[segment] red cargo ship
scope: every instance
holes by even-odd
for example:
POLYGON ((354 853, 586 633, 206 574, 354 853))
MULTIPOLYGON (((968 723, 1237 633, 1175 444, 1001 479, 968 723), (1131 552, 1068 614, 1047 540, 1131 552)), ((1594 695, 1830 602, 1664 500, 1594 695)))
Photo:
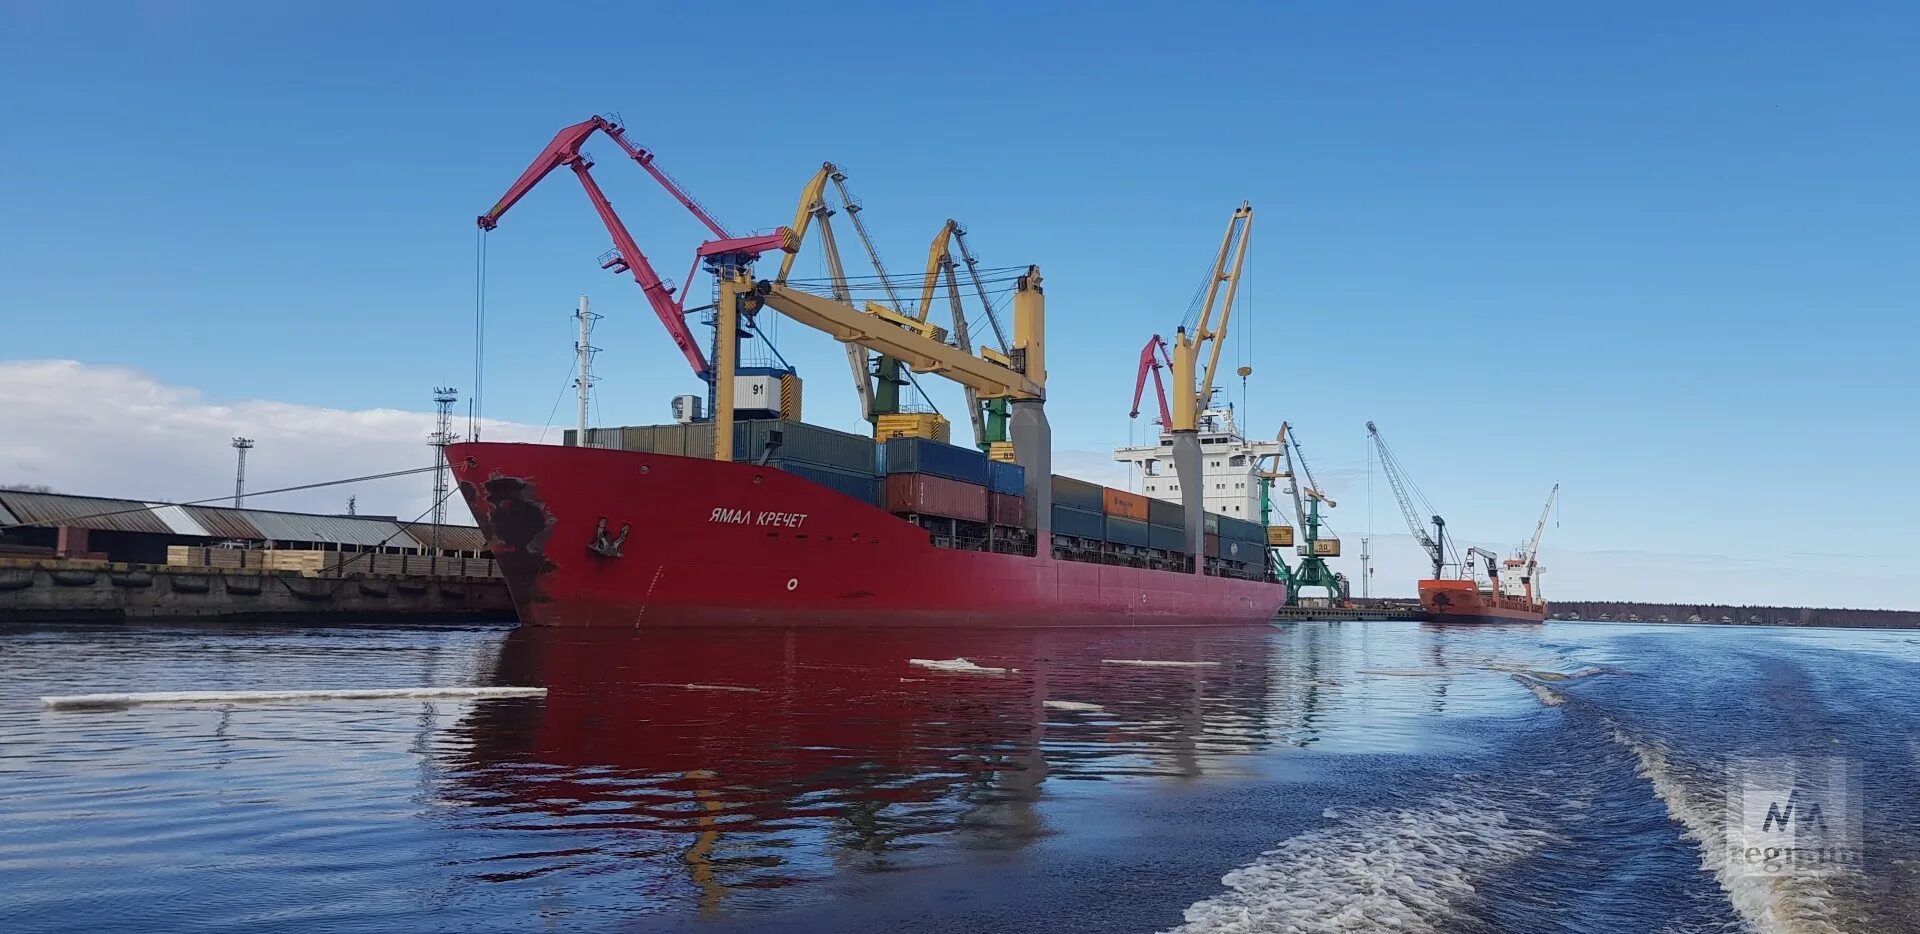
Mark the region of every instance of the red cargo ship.
POLYGON ((1546 604, 1533 598, 1530 594, 1526 596, 1509 596, 1501 594, 1497 587, 1493 590, 1481 590, 1474 580, 1454 579, 1427 579, 1418 582, 1418 593, 1422 608, 1433 622, 1446 623, 1542 623, 1547 611, 1546 604))
POLYGON ((1044 541, 1037 556, 936 547, 925 529, 870 504, 773 467, 633 451, 473 441, 446 449, 455 478, 507 579, 522 621, 539 625, 617 627, 696 625, 1058 626, 1199 625, 1266 621, 1286 600, 1280 583, 1053 558, 1044 541))

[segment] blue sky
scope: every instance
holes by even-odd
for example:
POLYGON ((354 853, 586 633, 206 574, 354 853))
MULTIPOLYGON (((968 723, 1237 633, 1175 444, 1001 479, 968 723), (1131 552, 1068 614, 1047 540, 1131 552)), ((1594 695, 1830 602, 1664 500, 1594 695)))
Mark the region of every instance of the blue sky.
MULTIPOLYGON (((1350 539, 1364 530, 1365 420, 1378 420, 1419 481, 1465 535, 1508 544, 1527 533, 1548 486, 1564 483, 1561 521, 1548 540, 1571 553, 1628 553, 1682 590, 1689 574, 1791 575, 1808 602, 1920 605, 1908 560, 1920 504, 1911 487, 1920 281, 1920 8, 1912 4, 1127 4, 929 8, 903 4, 745 5, 721 18, 690 5, 577 4, 545 10, 202 3, 17 5, 0 40, 0 304, 3 359, 64 358, 135 369, 218 400, 421 410, 434 383, 469 387, 476 214, 488 206, 560 126, 608 110, 736 231, 789 221, 800 185, 823 158, 844 165, 894 271, 913 270, 945 217, 964 220, 988 266, 1040 263, 1049 290, 1051 407, 1058 446, 1091 461, 1150 427, 1125 417, 1139 343, 1178 322, 1233 206, 1249 198, 1258 212, 1250 303, 1228 355, 1257 369, 1241 404, 1258 434, 1290 418, 1343 507, 1335 522, 1350 539)), ((535 191, 490 235, 488 416, 544 425, 570 366, 567 312, 582 292, 603 312, 600 415, 609 424, 664 421, 667 397, 695 386, 635 287, 594 265, 607 240, 574 182, 562 174, 535 191)), ((608 142, 595 142, 596 174, 665 276, 681 277, 701 230, 608 142)), ((859 423, 838 346, 788 322, 777 339, 808 380, 809 418, 850 428, 859 423)), ((958 420, 958 393, 942 387, 934 398, 958 420)), ((1399 528, 1382 494, 1376 529, 1399 528)))

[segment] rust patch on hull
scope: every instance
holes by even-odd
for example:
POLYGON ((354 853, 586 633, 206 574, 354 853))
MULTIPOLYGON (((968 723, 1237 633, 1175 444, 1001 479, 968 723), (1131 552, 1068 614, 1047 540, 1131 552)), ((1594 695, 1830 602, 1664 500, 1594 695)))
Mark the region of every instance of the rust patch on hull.
POLYGON ((461 493, 468 502, 477 524, 489 542, 517 608, 548 600, 541 585, 541 577, 557 568, 545 554, 546 543, 552 534, 555 520, 531 482, 494 471, 479 489, 470 481, 460 482, 461 493))

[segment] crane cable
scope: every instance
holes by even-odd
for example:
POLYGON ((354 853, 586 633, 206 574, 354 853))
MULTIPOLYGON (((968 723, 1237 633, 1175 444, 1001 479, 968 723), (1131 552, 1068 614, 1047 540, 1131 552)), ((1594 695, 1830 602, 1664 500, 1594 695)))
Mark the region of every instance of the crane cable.
POLYGON ((468 441, 480 440, 480 427, 482 416, 485 334, 485 313, 487 241, 485 229, 476 230, 476 255, 475 282, 473 385, 469 400, 468 441))

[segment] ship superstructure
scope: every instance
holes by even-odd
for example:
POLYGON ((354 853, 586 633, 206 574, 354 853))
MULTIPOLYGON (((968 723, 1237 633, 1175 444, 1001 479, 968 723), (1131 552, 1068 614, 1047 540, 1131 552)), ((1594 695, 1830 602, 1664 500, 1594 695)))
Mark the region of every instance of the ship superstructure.
MULTIPOLYGON (((1260 463, 1281 453, 1279 442, 1249 440, 1237 425, 1232 407, 1213 407, 1202 411, 1197 432, 1201 455, 1204 510, 1217 514, 1258 521, 1261 517, 1260 463)), ((1163 428, 1155 444, 1116 448, 1115 459, 1137 470, 1141 492, 1150 498, 1175 503, 1182 502, 1181 480, 1173 466, 1174 434, 1163 428)))

